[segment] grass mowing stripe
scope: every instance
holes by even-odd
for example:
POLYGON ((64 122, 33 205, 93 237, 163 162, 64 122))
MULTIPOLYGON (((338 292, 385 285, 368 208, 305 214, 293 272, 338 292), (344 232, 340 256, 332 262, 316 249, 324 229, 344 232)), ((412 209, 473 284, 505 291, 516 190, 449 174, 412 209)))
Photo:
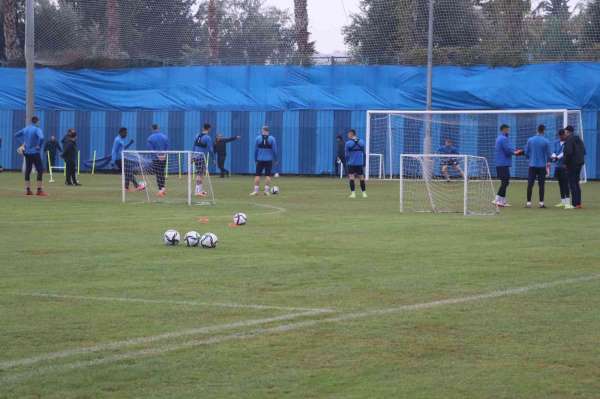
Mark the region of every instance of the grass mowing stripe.
POLYGON ((291 323, 268 328, 261 328, 250 331, 218 336, 200 340, 193 340, 179 344, 168 345, 125 353, 87 361, 80 361, 61 365, 44 367, 31 371, 0 377, 0 383, 7 383, 16 382, 42 374, 50 372, 57 372, 80 369, 156 355, 161 355, 169 352, 237 340, 244 340, 263 335, 287 332, 315 326, 320 324, 341 322, 389 314, 411 311, 424 310, 437 307, 476 302, 484 300, 506 297, 565 285, 591 281, 600 279, 600 274, 589 275, 520 287, 498 290, 486 293, 468 296, 395 307, 343 314, 339 316, 291 323))
POLYGON ((6 370, 17 367, 30 366, 42 362, 75 356, 78 355, 110 350, 116 350, 131 346, 147 344, 163 340, 173 339, 188 336, 215 333, 236 328, 249 327, 281 321, 286 321, 303 317, 319 315, 325 312, 321 310, 314 310, 306 312, 289 314, 267 318, 247 320, 225 324, 197 328, 178 331, 151 336, 141 337, 118 341, 104 343, 88 347, 84 347, 49 353, 24 359, 0 362, 0 370, 6 370))

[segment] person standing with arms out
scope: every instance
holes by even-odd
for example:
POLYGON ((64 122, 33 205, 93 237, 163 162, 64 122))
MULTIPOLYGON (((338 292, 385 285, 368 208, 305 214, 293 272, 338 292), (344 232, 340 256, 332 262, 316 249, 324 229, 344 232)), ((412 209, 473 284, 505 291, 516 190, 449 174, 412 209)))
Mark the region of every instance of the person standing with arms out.
POLYGON ((208 167, 208 163, 214 152, 212 139, 209 134, 211 129, 211 125, 207 123, 204 123, 202 132, 198 134, 194 142, 193 151, 200 154, 194 154, 194 162, 196 169, 196 179, 195 196, 204 197, 208 194, 203 189, 203 179, 208 167))
POLYGON ((220 133, 216 135, 216 140, 214 146, 214 150, 217 157, 217 161, 218 167, 220 171, 220 177, 223 178, 230 175, 230 173, 225 167, 225 163, 227 156, 227 144, 231 142, 235 141, 241 138, 240 136, 236 136, 227 138, 224 138, 222 134, 220 133))
POLYGON ((166 195, 165 180, 168 153, 159 153, 162 151, 168 151, 169 145, 169 139, 165 134, 161 132, 159 126, 156 124, 152 124, 152 133, 147 140, 147 145, 149 150, 159 152, 157 154, 152 154, 152 158, 153 170, 155 174, 157 183, 158 191, 156 194, 159 197, 163 197, 166 195))
POLYGON ((49 140, 45 142, 43 150, 43 155, 46 160, 47 166, 46 170, 49 171, 51 166, 53 167, 57 165, 56 162, 56 158, 58 151, 62 152, 63 150, 60 145, 56 137, 57 136, 52 135, 49 140))
POLYGON ((566 168, 564 164, 564 156, 563 152, 564 142, 566 138, 565 131, 564 129, 560 129, 558 133, 558 140, 555 141, 554 146, 554 151, 552 155, 552 159, 555 163, 555 177, 559 184, 561 203, 557 204, 556 207, 561 207, 568 208, 572 207, 569 196, 570 196, 569 182, 566 168))
POLYGON ((33 167, 35 166, 37 174, 37 190, 36 195, 41 196, 45 196, 49 195, 43 190, 43 165, 40 153, 42 149, 42 145, 44 140, 44 136, 42 131, 38 126, 39 118, 34 115, 31 119, 31 124, 16 133, 15 137, 22 142, 23 148, 23 152, 25 159, 25 177, 26 195, 33 195, 30 183, 30 177, 33 167))
POLYGON ((111 155, 111 162, 120 173, 123 173, 123 163, 125 168, 124 175, 125 173, 125 179, 124 188, 129 191, 131 182, 137 191, 143 191, 146 185, 138 184, 134 174, 135 162, 126 158, 123 161, 123 151, 130 147, 134 143, 133 139, 127 142, 127 137, 128 133, 127 128, 121 127, 118 134, 114 140, 111 155))
POLYGON ((497 138, 495 144, 495 159, 496 163, 497 177, 502 182, 495 198, 494 204, 499 207, 506 207, 510 206, 506 199, 507 188, 510 183, 510 168, 512 164, 512 155, 522 155, 523 151, 519 149, 515 149, 510 142, 509 137, 510 127, 503 123, 500 128, 500 133, 497 138))
POLYGON ((343 135, 336 135, 336 156, 335 165, 336 176, 341 176, 343 171, 344 173, 346 169, 345 143, 346 144, 342 136, 343 135))
POLYGON ((69 129, 63 141, 63 148, 62 157, 65 161, 65 166, 66 178, 65 185, 72 185, 79 186, 82 185, 78 182, 76 174, 77 172, 77 156, 78 150, 76 142, 76 131, 73 129, 69 129))
POLYGON ((565 129, 566 137, 563 149, 564 158, 563 159, 566 167, 570 190, 571 190, 571 197, 572 207, 564 207, 571 210, 573 206, 578 209, 582 208, 581 200, 582 201, 581 195, 580 180, 581 171, 585 163, 586 148, 583 142, 579 136, 574 134, 574 128, 568 125, 565 129))
POLYGON ((349 198, 356 198, 355 187, 355 179, 358 177, 360 181, 360 186, 363 198, 367 198, 365 176, 364 177, 365 154, 365 149, 366 147, 364 141, 358 137, 354 129, 350 129, 348 133, 348 140, 345 145, 345 155, 348 171, 349 185, 351 193, 349 198))
MULTIPOLYGON (((449 167, 452 167, 456 171, 464 178, 463 172, 459 165, 458 160, 455 158, 445 157, 441 159, 441 172, 446 181, 450 181, 449 167)), ((447 155, 459 154, 458 149, 453 145, 453 141, 449 138, 446 138, 443 146, 439 147, 437 152, 440 154, 447 155)))
POLYGON ((277 164, 278 156, 278 149, 276 139, 270 135, 269 127, 265 125, 262 129, 261 135, 257 136, 255 142, 255 160, 256 166, 254 182, 254 188, 250 195, 254 196, 258 194, 260 190, 260 178, 264 172, 265 178, 264 195, 270 195, 270 188, 273 166, 277 164))
POLYGON ((531 203, 533 188, 537 178, 539 191, 539 208, 546 208, 544 203, 545 189, 545 180, 549 169, 552 152, 550 142, 544 136, 546 127, 542 124, 538 126, 536 135, 529 138, 526 145, 524 154, 529 161, 527 195, 527 200, 526 207, 531 209, 531 203))

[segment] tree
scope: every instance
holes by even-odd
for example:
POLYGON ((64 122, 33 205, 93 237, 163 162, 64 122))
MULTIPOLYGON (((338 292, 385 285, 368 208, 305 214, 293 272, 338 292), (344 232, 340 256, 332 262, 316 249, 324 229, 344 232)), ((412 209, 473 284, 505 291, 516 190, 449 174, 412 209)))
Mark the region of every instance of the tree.
POLYGON ((215 63, 218 62, 219 56, 219 26, 217 16, 217 7, 216 0, 210 0, 208 4, 208 10, 207 23, 208 29, 209 51, 209 55, 211 63, 215 63))
POLYGON ((109 56, 118 54, 120 51, 120 33, 119 12, 118 7, 117 0, 107 0, 106 7, 107 33, 107 52, 109 56))
POLYGON ((583 13, 584 20, 584 24, 582 32, 582 38, 585 43, 593 44, 600 44, 600 0, 592 0, 586 7, 583 13))
POLYGON ((308 17, 307 0, 294 0, 295 30, 295 37, 298 56, 298 60, 301 65, 310 65, 311 63, 312 57, 315 52, 314 43, 309 41, 310 34, 308 31, 308 17))
POLYGON ((2 0, 2 6, 3 22, 2 20, 3 30, 4 53, 8 63, 14 63, 21 62, 23 58, 23 52, 19 37, 17 28, 18 26, 17 11, 18 9, 17 0, 2 0))

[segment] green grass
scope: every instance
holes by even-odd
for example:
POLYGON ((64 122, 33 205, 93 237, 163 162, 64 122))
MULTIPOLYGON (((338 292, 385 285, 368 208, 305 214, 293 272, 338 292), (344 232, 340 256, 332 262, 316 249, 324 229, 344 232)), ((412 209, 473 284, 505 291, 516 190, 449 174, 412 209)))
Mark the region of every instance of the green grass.
MULTIPOLYGON (((207 207, 164 204, 121 204, 118 176, 82 176, 82 188, 48 185, 49 198, 23 197, 21 175, 0 173, 0 365, 0 397, 89 398, 105 397, 176 398, 368 398, 574 398, 598 398, 600 386, 600 279, 563 284, 503 297, 332 322, 327 319, 353 313, 487 293, 492 291, 600 274, 600 183, 584 185, 584 210, 522 209, 525 185, 515 182, 508 191, 515 206, 494 217, 467 217, 451 214, 399 214, 397 182, 369 183, 369 199, 348 200, 346 185, 335 178, 280 178, 281 196, 249 198, 250 178, 214 179, 218 205, 207 207), (234 326, 151 341, 142 341, 8 367, 8 362, 131 339, 263 319, 254 326, 234 326), (170 228, 216 233, 221 241, 215 250, 164 247, 161 233, 170 228), (286 308, 332 308, 334 313, 316 313, 268 322, 270 318, 304 312, 286 308), (246 212, 250 222, 243 228, 228 228, 233 213, 246 212), (282 309, 222 307, 218 303, 271 305, 282 309), (102 301, 96 298, 144 298, 157 303, 102 301), (34 292, 93 298, 55 298, 26 296, 34 292), (293 325, 289 331, 250 331, 293 325), (197 222, 202 215, 209 218, 208 225, 197 222), (168 301, 202 302, 180 304, 168 301), (303 326, 294 323, 317 321, 303 326)), ((548 196, 551 205, 557 197, 557 185, 550 185, 548 196)))

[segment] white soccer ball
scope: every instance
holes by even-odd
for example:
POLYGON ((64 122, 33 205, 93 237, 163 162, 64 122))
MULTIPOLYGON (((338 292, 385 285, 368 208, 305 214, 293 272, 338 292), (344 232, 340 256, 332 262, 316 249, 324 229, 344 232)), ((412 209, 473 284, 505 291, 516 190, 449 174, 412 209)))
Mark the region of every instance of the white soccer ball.
POLYGON ((147 186, 145 181, 142 181, 138 183, 138 189, 142 191, 145 190, 146 186, 147 186))
POLYGON ((279 187, 277 186, 273 186, 271 189, 271 194, 275 195, 279 194, 279 187))
POLYGON ((247 215, 244 213, 236 213, 233 218, 233 220, 234 224, 239 226, 244 225, 247 223, 247 215))
POLYGON ((199 233, 195 231, 191 231, 185 234, 184 241, 185 242, 187 247, 196 247, 198 246, 200 242, 200 238, 201 238, 199 233))
POLYGON ((216 235, 212 233, 206 233, 201 237, 200 241, 200 245, 204 248, 209 249, 216 248, 216 247, 218 243, 218 239, 216 235))
POLYGON ((166 246, 175 246, 179 244, 180 242, 180 234, 175 230, 169 230, 164 233, 164 235, 163 240, 166 246))

